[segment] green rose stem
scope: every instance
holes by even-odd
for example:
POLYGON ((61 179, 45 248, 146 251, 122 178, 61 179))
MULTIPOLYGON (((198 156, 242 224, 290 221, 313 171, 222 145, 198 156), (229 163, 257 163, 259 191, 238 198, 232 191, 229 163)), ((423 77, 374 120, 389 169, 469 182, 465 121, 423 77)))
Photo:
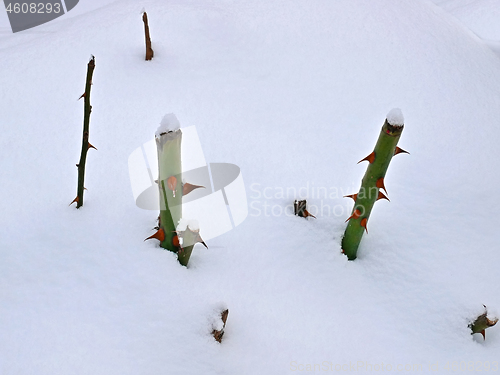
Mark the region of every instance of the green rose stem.
POLYGON ((183 225, 184 224, 180 224, 178 228, 177 233, 182 239, 182 243, 181 248, 178 253, 178 260, 183 266, 187 266, 195 244, 199 243, 203 244, 207 249, 208 247, 204 242, 201 237, 199 233, 199 227, 197 221, 192 220, 187 223, 185 230, 181 230, 183 225))
POLYGON ((369 165, 363 178, 360 190, 357 194, 346 196, 353 199, 355 203, 350 217, 346 220, 348 223, 342 241, 342 252, 351 260, 356 259, 357 251, 363 235, 365 231, 368 232, 367 227, 367 223, 374 204, 379 199, 388 199, 381 189, 387 192, 384 185, 384 178, 393 155, 407 152, 396 146, 404 128, 404 119, 400 109, 394 109, 389 112, 383 125, 377 142, 373 152, 365 158, 360 161, 368 161, 369 165))
POLYGON ((194 244, 199 241, 206 246, 200 237, 198 225, 193 221, 182 231, 178 230, 182 216, 182 197, 197 188, 203 188, 203 186, 190 184, 186 182, 182 183, 181 153, 182 133, 177 119, 174 114, 166 114, 156 134, 156 139, 159 173, 158 183, 160 199, 160 214, 158 220, 157 232, 146 239, 156 239, 160 241, 160 246, 177 254, 179 262, 183 265, 187 266, 194 244), (179 237, 183 238, 181 242, 179 237))
POLYGON ((182 130, 178 129, 173 130, 163 131, 156 135, 156 140, 158 157, 159 177, 158 181, 160 200, 160 211, 158 227, 158 231, 147 239, 155 238, 159 240, 161 247, 176 253, 180 250, 179 241, 176 231, 177 225, 182 216, 182 194, 181 153, 182 130))
POLYGON ((81 155, 79 163, 77 164, 78 174, 77 197, 72 201, 70 205, 76 202, 76 208, 83 206, 83 196, 85 188, 84 186, 85 168, 87 153, 88 149, 91 148, 97 149, 89 143, 89 128, 90 116, 92 109, 90 102, 90 98, 93 72, 95 67, 95 58, 93 54, 89 62, 88 62, 85 91, 79 99, 84 98, 84 119, 82 143, 81 155))

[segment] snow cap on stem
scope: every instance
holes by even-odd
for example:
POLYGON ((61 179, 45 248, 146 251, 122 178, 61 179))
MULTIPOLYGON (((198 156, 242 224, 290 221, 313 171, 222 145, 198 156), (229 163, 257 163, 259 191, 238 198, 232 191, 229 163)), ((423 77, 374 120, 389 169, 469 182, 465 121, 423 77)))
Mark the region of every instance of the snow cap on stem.
POLYGON ((388 123, 393 126, 403 126, 404 124, 404 117, 402 112, 400 108, 394 108, 390 110, 386 117, 388 123))
POLYGON ((165 114, 160 123, 160 125, 155 133, 156 137, 160 137, 162 134, 179 130, 180 128, 180 123, 174 113, 165 114))

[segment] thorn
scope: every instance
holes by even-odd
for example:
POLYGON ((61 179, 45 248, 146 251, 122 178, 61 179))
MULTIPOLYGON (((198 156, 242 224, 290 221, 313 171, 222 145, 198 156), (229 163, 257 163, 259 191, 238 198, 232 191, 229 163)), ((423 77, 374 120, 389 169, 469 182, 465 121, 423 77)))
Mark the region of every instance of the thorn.
POLYGON ((386 200, 390 201, 388 197, 381 191, 379 191, 377 199, 378 200, 382 199, 386 199, 386 200))
POLYGON ((76 164, 76 167, 79 168, 79 164, 76 164))
POLYGON ((357 198, 357 195, 359 194, 354 194, 350 195, 343 196, 346 197, 352 198, 355 202, 357 198))
POLYGON ((371 164, 374 162, 375 158, 375 151, 372 152, 372 153, 363 159, 358 162, 357 164, 358 164, 364 161, 369 161, 370 165, 371 164))
POLYGON ((84 187, 84 190, 88 190, 88 189, 84 187))
POLYGON ((79 201, 79 197, 78 196, 68 205, 70 206, 74 203, 76 202, 77 204, 79 201))
POLYGON ((157 239, 161 242, 165 240, 165 234, 163 229, 161 227, 156 233, 149 237, 144 240, 145 241, 149 239, 157 239))
POLYGON ((88 149, 92 148, 97 150, 98 149, 89 143, 91 142, 88 142, 88 149))
POLYGON ((175 176, 170 176, 167 180, 167 187, 171 190, 173 191, 173 197, 175 197, 175 191, 177 184, 177 180, 175 176))
POLYGON ((387 191, 384 184, 384 178, 382 177, 378 179, 376 183, 376 187, 380 189, 383 189, 387 194, 387 191))
POLYGON ((85 98, 86 97, 86 93, 85 92, 77 99, 80 100, 81 98, 85 98))
POLYGON ((303 212, 305 218, 310 217, 308 216, 315 218, 316 220, 316 217, 308 212, 305 208, 303 212))
POLYGON ((199 234, 199 232, 195 239, 195 241, 200 243, 203 244, 208 250, 208 247, 203 240, 199 234))
POLYGON ((175 247, 179 247, 180 245, 179 239, 177 234, 175 235, 174 235, 172 239, 172 243, 175 247))
POLYGON ((345 254, 344 249, 341 249, 341 253, 344 254, 345 254))
POLYGON ((410 154, 410 153, 404 150, 399 147, 396 147, 394 154, 395 155, 400 154, 398 153, 403 153, 410 154))
POLYGON ((182 192, 183 196, 186 195, 195 189, 200 188, 205 188, 204 186, 196 185, 191 184, 186 182, 182 186, 182 192))
MULTIPOLYGON (((191 232, 196 234, 196 238, 195 236, 193 245, 197 243, 201 243, 202 244, 208 249, 208 247, 201 237, 199 233, 199 231, 192 231, 189 227, 185 230, 189 230, 191 232)), ((176 233, 180 236, 182 237, 185 231, 177 231, 176 233)), ((181 248, 182 250, 182 247, 181 248)))
POLYGON ((366 233, 368 233, 367 226, 367 218, 363 218, 360 223, 360 224, 364 229, 365 227, 366 233))
POLYGON ((345 222, 346 222, 353 218, 356 219, 358 219, 360 217, 361 213, 362 212, 358 209, 356 209, 353 213, 345 222))
POLYGON ((494 319, 495 320, 491 320, 487 318, 486 317, 487 325, 490 327, 494 326, 499 320, 498 318, 494 319))
POLYGON ((484 329, 480 332, 479 332, 483 337, 483 342, 485 339, 485 329, 484 329))

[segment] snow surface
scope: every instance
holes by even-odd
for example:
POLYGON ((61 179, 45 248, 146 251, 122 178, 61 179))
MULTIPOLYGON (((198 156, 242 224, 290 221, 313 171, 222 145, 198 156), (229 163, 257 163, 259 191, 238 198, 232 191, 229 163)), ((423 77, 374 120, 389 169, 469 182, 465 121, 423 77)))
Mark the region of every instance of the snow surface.
POLYGON ((0 36, 0 172, 0 374, 104 374, 108 375, 207 374, 287 374, 305 364, 362 365, 422 365, 422 373, 446 373, 445 364, 499 361, 500 326, 487 329, 486 340, 471 334, 466 324, 486 307, 492 311, 500 309, 498 231, 499 185, 500 60, 485 43, 451 15, 430 2, 389 0, 245 1, 122 0, 70 17, 63 17, 30 31, 0 36), (152 234, 158 212, 142 210, 135 206, 128 175, 128 156, 153 137, 158 121, 165 112, 175 112, 183 124, 195 125, 208 162, 228 162, 240 166, 247 191, 250 216, 233 230, 194 249, 188 269, 179 265, 174 254, 160 249, 155 241, 142 241, 152 234), (366 167, 355 163, 371 151, 389 108, 404 107, 407 126, 398 144, 412 154, 395 156, 384 181, 392 202, 379 201, 374 209, 356 261, 350 263, 340 252, 340 240, 353 202, 341 196, 357 192, 366 167), (85 206, 78 210, 67 205, 75 198, 84 106, 77 100, 83 90, 89 53, 96 56, 89 141, 100 150, 90 150, 87 157, 85 206), (210 335, 215 306, 222 301, 230 311, 221 345, 210 335), (144 30, 139 10, 146 5, 155 59, 144 62, 144 30), (305 197, 315 221, 291 215, 293 200, 305 197))
POLYGON ((403 126, 404 124, 404 117, 402 112, 400 108, 392 108, 386 116, 386 118, 389 124, 395 126, 403 126))
POLYGON ((500 56, 500 2, 497 0, 431 0, 460 21, 464 25, 469 28, 474 33, 500 56))

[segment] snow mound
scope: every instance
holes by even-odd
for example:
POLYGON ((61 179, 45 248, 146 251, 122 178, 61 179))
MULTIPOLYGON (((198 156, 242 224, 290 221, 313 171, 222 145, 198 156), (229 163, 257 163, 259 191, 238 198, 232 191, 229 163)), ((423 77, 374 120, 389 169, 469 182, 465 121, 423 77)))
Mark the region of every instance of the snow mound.
POLYGON ((210 332, 213 330, 217 330, 219 331, 223 329, 224 328, 224 324, 221 318, 221 315, 223 311, 228 310, 228 307, 226 303, 222 301, 220 301, 212 305, 212 309, 209 314, 208 319, 209 324, 210 332))

